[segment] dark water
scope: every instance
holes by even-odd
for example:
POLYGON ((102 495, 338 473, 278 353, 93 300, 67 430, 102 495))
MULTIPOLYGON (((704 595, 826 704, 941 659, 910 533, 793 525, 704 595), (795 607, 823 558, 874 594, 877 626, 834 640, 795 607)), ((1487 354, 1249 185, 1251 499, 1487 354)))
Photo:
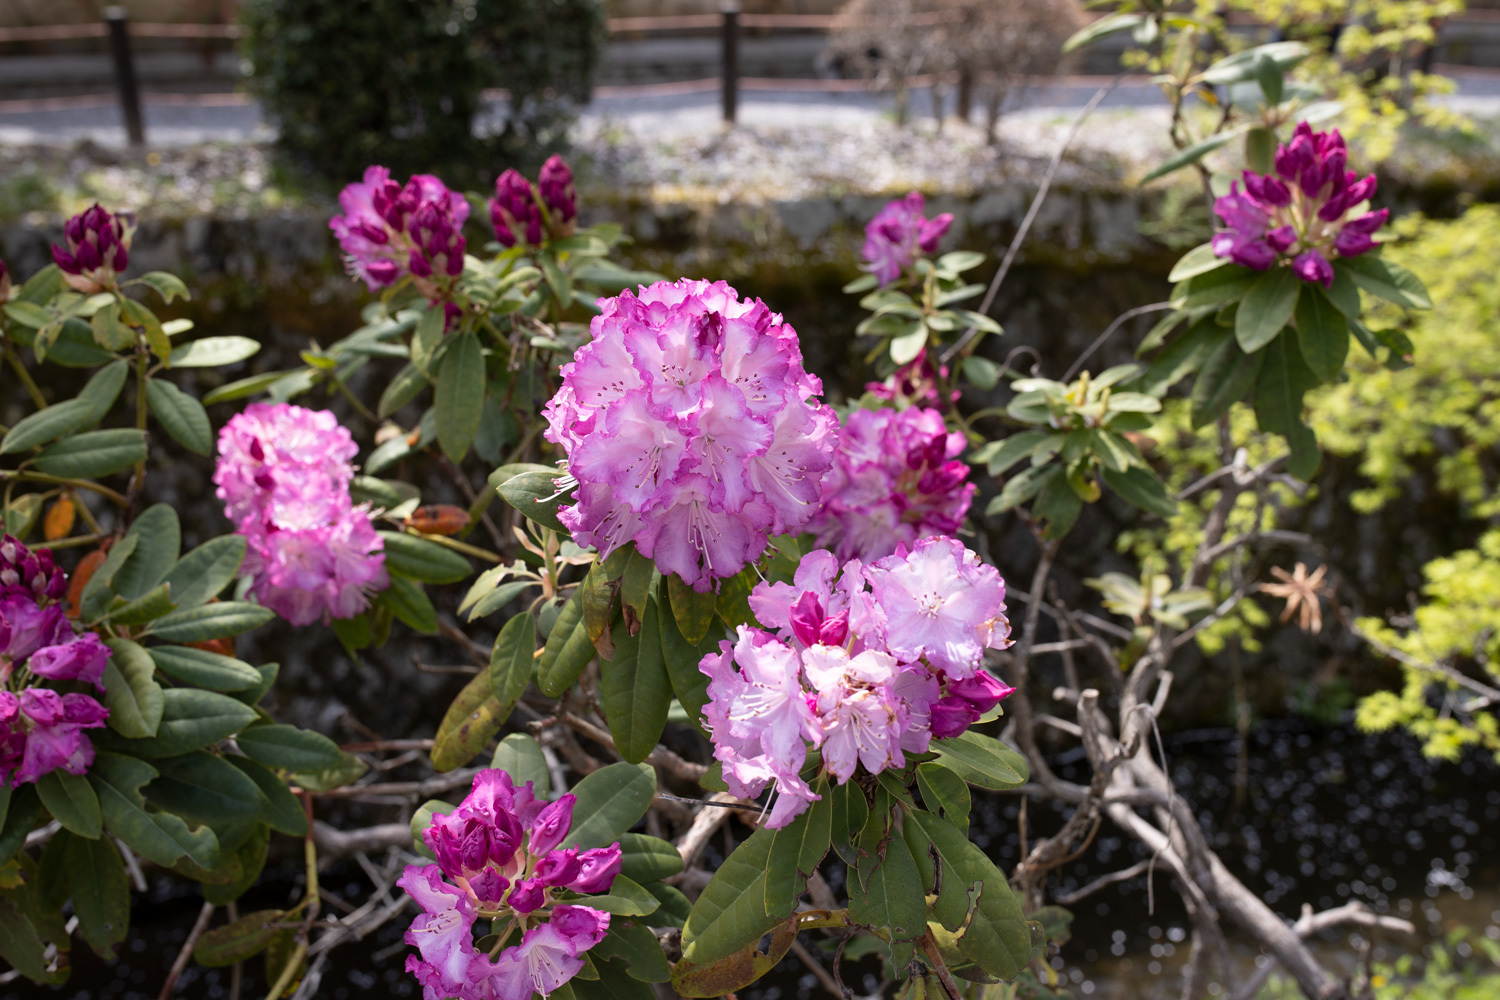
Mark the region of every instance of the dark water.
MULTIPOLYGON (((1375 960, 1390 960, 1461 924, 1500 940, 1500 766, 1475 754, 1454 765, 1423 760, 1410 739, 1399 734, 1367 736, 1346 725, 1326 729, 1295 720, 1262 723, 1250 734, 1243 796, 1234 782, 1240 743, 1231 729, 1196 730, 1164 736, 1174 786, 1194 804, 1212 845, 1231 869, 1285 918, 1296 918, 1304 902, 1322 910, 1358 898, 1375 910, 1409 919, 1419 928, 1415 941, 1382 932, 1373 944, 1375 960)), ((1073 939, 1051 960, 1074 995, 1116 1000, 1152 1000, 1177 996, 1190 926, 1168 878, 1158 872, 1151 910, 1144 876, 1106 888, 1074 907, 1073 939)), ((132 928, 120 960, 109 967, 85 949, 74 952, 74 977, 63 987, 41 988, 22 982, 0 988, 0 1000, 66 995, 81 1000, 147 1000, 156 996, 202 901, 195 889, 178 879, 157 878, 133 910, 132 928)), ((341 948, 323 981, 319 996, 339 1000, 366 994, 395 997, 419 996, 421 992, 403 970, 405 918, 398 918, 361 944, 341 948)), ((1106 823, 1086 854, 1055 877, 1048 896, 1061 894, 1147 857, 1145 850, 1106 823)), ((1019 861, 1019 800, 1013 796, 977 796, 971 835, 1005 870, 1019 861)), ((747 1000, 802 1000, 820 995, 821 987, 795 959, 788 959, 760 987, 741 992, 747 1000)), ((290 859, 269 869, 263 882, 240 902, 241 912, 286 905, 301 879, 298 863, 290 859)), ((229 995, 229 970, 190 967, 180 981, 178 996, 216 998, 229 995)), ((322 874, 324 888, 356 904, 362 901, 370 885, 356 865, 340 863, 322 874)), ((1347 930, 1329 933, 1317 946, 1335 968, 1352 972, 1359 936, 1347 930)), ((871 991, 880 983, 877 962, 845 963, 844 981, 856 990, 871 991)), ((1056 830, 1066 814, 1033 801, 1029 807, 1030 838, 1056 830)), ((1062 777, 1078 781, 1087 769, 1081 752, 1065 751, 1053 763, 1062 777)), ((1253 970, 1257 951, 1229 931, 1238 978, 1253 970)), ((263 995, 266 985, 260 960, 246 963, 242 997, 263 995)), ((830 871, 836 890, 842 873, 830 871)))

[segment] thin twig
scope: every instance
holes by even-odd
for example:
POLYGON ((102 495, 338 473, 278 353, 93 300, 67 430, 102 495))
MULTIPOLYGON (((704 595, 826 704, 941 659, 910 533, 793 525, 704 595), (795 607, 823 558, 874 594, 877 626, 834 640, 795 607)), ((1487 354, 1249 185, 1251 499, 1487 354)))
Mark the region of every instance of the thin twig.
POLYGON ((172 965, 164 985, 159 995, 159 1000, 169 1000, 173 993, 178 979, 186 968, 196 943, 208 926, 215 908, 213 904, 204 902, 196 921, 190 931, 172 965))
POLYGON ((794 940, 791 946, 791 951, 816 978, 828 992, 839 1000, 843 1000, 843 993, 838 984, 827 970, 820 964, 812 953, 798 941, 794 940))
POLYGON ((1082 367, 1085 361, 1115 333, 1123 324, 1136 317, 1173 308, 1170 302, 1160 302, 1137 307, 1120 315, 1082 352, 1062 377, 1061 382, 1070 382, 1082 367))

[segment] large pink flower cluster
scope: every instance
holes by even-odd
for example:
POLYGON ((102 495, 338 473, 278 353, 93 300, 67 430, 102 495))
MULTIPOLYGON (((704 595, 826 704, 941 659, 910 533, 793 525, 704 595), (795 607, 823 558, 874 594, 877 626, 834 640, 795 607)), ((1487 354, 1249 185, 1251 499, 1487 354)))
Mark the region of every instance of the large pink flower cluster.
POLYGON ((469 204, 461 193, 450 190, 434 175, 415 175, 403 186, 391 178, 389 169, 374 164, 366 169, 362 182, 347 185, 338 197, 343 214, 332 218, 329 224, 341 244, 350 274, 364 280, 371 291, 394 284, 404 274, 410 274, 420 291, 433 301, 446 299, 457 276, 462 272, 466 242, 461 230, 469 215, 469 204))
POLYGON ((102 678, 111 653, 95 633, 75 634, 60 602, 68 581, 46 550, 34 552, 8 534, 0 538, 0 787, 17 787, 58 769, 77 775, 84 774, 94 759, 93 745, 82 730, 104 726, 108 712, 91 694, 59 692, 40 685, 48 681, 87 683, 102 691, 102 678))
POLYGON ((823 770, 838 784, 846 783, 860 766, 869 774, 905 766, 905 754, 926 752, 931 740, 956 737, 1012 691, 983 668, 984 651, 1010 645, 1002 578, 954 538, 928 538, 868 566, 850 560, 841 569, 834 554, 819 549, 803 557, 792 583, 760 584, 751 594, 750 605, 766 630, 741 625, 736 642, 723 641, 720 653, 705 656, 699 667, 710 680, 704 714, 729 791, 748 799, 774 784, 778 793, 767 818, 768 827, 782 828, 817 798, 803 774, 808 746, 821 750, 823 770))
POLYGON ((926 537, 954 534, 962 524, 977 487, 967 482, 969 467, 957 458, 967 446, 962 432, 949 432, 939 411, 911 407, 900 411, 884 408, 878 410, 854 409, 842 429, 833 467, 823 481, 823 508, 808 526, 820 547, 832 549, 840 559, 877 560, 926 537))
POLYGON ((422 836, 438 863, 424 866, 408 866, 398 883, 423 909, 404 938, 420 952, 407 959, 407 969, 422 983, 426 1000, 527 1000, 534 993, 548 995, 583 969, 583 953, 604 939, 611 915, 588 906, 558 901, 559 893, 590 894, 608 892, 621 868, 622 854, 619 844, 587 851, 560 847, 570 831, 575 795, 564 795, 551 804, 535 797, 530 781, 516 789, 508 772, 492 768, 475 775, 471 792, 451 814, 438 814, 422 836), (473 925, 480 917, 493 921, 503 945, 515 930, 520 941, 485 955, 474 946, 473 925))
POLYGON ((244 569, 253 577, 252 591, 260 602, 296 625, 356 616, 369 605, 368 593, 389 586, 381 539, 372 527, 367 509, 353 505, 349 491, 357 445, 331 412, 310 410, 284 403, 254 403, 230 420, 220 432, 218 462, 213 478, 228 515, 249 545, 244 569))
POLYGON ((805 372, 795 332, 758 300, 743 302, 727 283, 686 280, 662 282, 603 301, 591 328, 593 338, 562 371, 563 385, 544 410, 550 424, 546 436, 566 451, 569 474, 580 483, 576 503, 559 514, 579 545, 594 545, 604 555, 631 541, 665 573, 675 573, 702 593, 717 579, 731 577, 764 552, 770 535, 800 531, 817 509, 822 477, 831 465, 837 416, 814 398, 822 390, 819 380, 805 372))
POLYGON ((1236 181, 1215 203, 1215 210, 1227 228, 1212 239, 1213 253, 1255 270, 1267 270, 1280 259, 1289 259, 1294 273, 1303 280, 1331 287, 1335 277, 1330 258, 1359 256, 1379 245, 1371 238, 1385 223, 1389 210, 1366 211, 1378 184, 1373 173, 1361 179, 1356 171, 1346 170, 1347 150, 1339 131, 1314 132, 1306 122, 1298 123, 1291 143, 1280 145, 1274 159, 1275 176, 1243 172, 1244 192, 1236 181))
POLYGON ((925 217, 925 200, 920 192, 912 191, 904 197, 887 203, 866 226, 863 253, 866 270, 874 274, 882 286, 898 279, 915 261, 919 254, 933 254, 955 218, 951 213, 944 213, 931 219, 925 217))

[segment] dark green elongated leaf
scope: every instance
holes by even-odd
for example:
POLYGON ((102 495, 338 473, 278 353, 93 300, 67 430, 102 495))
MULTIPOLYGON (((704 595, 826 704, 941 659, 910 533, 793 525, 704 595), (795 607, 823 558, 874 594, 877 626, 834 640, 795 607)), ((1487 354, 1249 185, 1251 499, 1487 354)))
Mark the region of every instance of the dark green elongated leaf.
POLYGON ((158 503, 148 508, 135 518, 126 537, 137 539, 135 549, 121 566, 111 585, 115 592, 130 601, 141 598, 164 582, 178 558, 181 534, 180 523, 176 512, 170 504, 158 503))
POLYGON ((1373 254, 1366 253, 1355 257, 1339 258, 1334 270, 1347 272, 1361 289, 1378 297, 1410 309, 1423 310, 1432 308, 1432 302, 1426 287, 1416 275, 1400 265, 1373 254))
POLYGON ((1172 293, 1171 304, 1180 310, 1190 310, 1204 308, 1217 308, 1240 300, 1262 273, 1236 264, 1231 264, 1195 276, 1177 285, 1172 293))
POLYGON ((1200 368, 1223 339, 1230 339, 1230 332, 1217 324, 1211 316, 1197 321, 1167 346, 1151 363, 1141 378, 1140 391, 1151 395, 1160 396, 1180 380, 1200 368))
POLYGON ((26 417, 16 423, 0 441, 0 454, 11 454, 43 445, 62 437, 73 434, 97 422, 92 404, 84 400, 75 398, 56 403, 26 417))
POLYGON ((191 300, 191 294, 186 284, 177 276, 165 271, 152 271, 141 276, 138 280, 155 290, 168 305, 177 298, 191 300))
POLYGON ((502 739, 493 756, 491 766, 505 771, 510 775, 516 788, 530 781, 533 786, 534 793, 539 799, 551 798, 550 778, 545 759, 540 746, 535 739, 526 734, 509 734, 502 739))
POLYGON ((1032 498, 1042 491, 1052 480, 1062 478, 1064 472, 1058 465, 1049 464, 1030 467, 1011 477, 1007 480, 999 495, 993 498, 987 506, 985 514, 989 516, 1009 510, 1032 498))
POLYGON ((1007 790, 1023 786, 1029 778, 1029 770, 1023 757, 992 737, 969 731, 955 738, 933 741, 932 749, 940 753, 943 765, 951 769, 970 784, 993 790, 1007 790))
POLYGON ((246 914, 231 923, 208 931, 201 936, 194 948, 193 957, 199 964, 210 967, 228 966, 245 960, 265 950, 278 930, 277 925, 286 914, 280 910, 264 910, 246 914))
MULTIPOLYGON (((668 982, 671 975, 671 968, 655 935, 643 924, 612 920, 609 932, 590 952, 603 959, 619 959, 630 977, 644 983, 668 982)), ((601 982, 611 977, 601 975, 601 982)))
POLYGON ((215 368, 245 360, 259 352, 261 345, 256 341, 242 336, 210 336, 187 342, 171 349, 169 368, 211 367, 215 368))
POLYGON ((156 620, 151 629, 151 634, 162 641, 182 643, 196 642, 238 635, 274 620, 274 612, 257 604, 233 601, 203 605, 195 608, 181 608, 156 620))
POLYGON ((295 370, 277 370, 234 381, 215 388, 204 395, 202 402, 207 405, 237 400, 260 393, 287 376, 295 374, 295 370))
POLYGON ((469 622, 484 617, 505 607, 528 589, 541 585, 537 579, 522 579, 503 583, 483 594, 467 611, 469 622))
POLYGON ((557 507, 571 502, 571 498, 558 496, 559 490, 553 481, 561 474, 554 471, 544 472, 524 472, 507 479, 497 487, 500 496, 510 505, 535 522, 567 536, 567 531, 557 517, 557 507))
POLYGON ((622 851, 622 864, 621 873, 635 882, 642 884, 670 877, 684 870, 682 858, 674 844, 658 838, 636 833, 623 833, 618 837, 622 851))
POLYGON ((64 964, 55 972, 48 972, 47 944, 28 912, 30 908, 25 905, 25 889, 0 892, 0 958, 31 981, 40 984, 57 984, 66 980, 69 968, 64 964))
POLYGON ((616 762, 587 775, 571 790, 576 797, 574 816, 583 818, 581 822, 576 820, 563 845, 589 849, 611 845, 644 815, 656 793, 655 771, 650 765, 616 762))
POLYGON ((114 638, 105 641, 112 654, 103 677, 105 692, 101 700, 110 713, 107 722, 109 728, 127 738, 142 739, 156 736, 163 712, 164 702, 163 691, 154 678, 155 663, 145 649, 130 640, 114 638))
POLYGON ((391 575, 390 586, 377 597, 378 603, 390 609, 397 619, 417 631, 426 634, 435 634, 438 629, 436 610, 420 585, 406 577, 391 575))
POLYGON ((1139 467, 1132 467, 1123 472, 1104 470, 1103 479, 1110 489, 1135 507, 1165 518, 1173 515, 1176 510, 1176 502, 1166 491, 1163 485, 1150 470, 1139 467))
POLYGON ((1349 347, 1349 328, 1344 316, 1317 285, 1309 285, 1298 301, 1296 312, 1296 334, 1301 354, 1309 369, 1323 382, 1332 381, 1342 371, 1349 347))
POLYGON ((1240 132, 1236 129, 1223 132, 1211 136, 1179 151, 1144 175, 1140 181, 1144 184, 1167 175, 1198 161, 1208 154, 1234 140, 1240 132))
POLYGON ((467 330, 453 338, 441 362, 436 385, 435 402, 438 441, 445 455, 459 462, 467 452, 479 427, 485 390, 485 368, 482 348, 476 334, 467 330))
POLYGON ((1290 268, 1277 266, 1271 269, 1258 278, 1245 294, 1236 313, 1235 334, 1240 347, 1246 355, 1255 353, 1271 342, 1291 320, 1297 305, 1303 283, 1290 268))
POLYGON ((626 547, 628 553, 627 562, 621 578, 620 590, 622 609, 629 633, 633 636, 639 632, 655 571, 655 567, 651 560, 638 552, 633 544, 626 547))
POLYGON ((150 411, 172 438, 191 451, 203 455, 211 455, 213 448, 212 428, 206 411, 200 402, 171 383, 160 378, 154 378, 147 381, 147 395, 150 411))
POLYGON ((683 927, 691 910, 692 904, 681 891, 670 885, 663 882, 652 882, 642 886, 656 897, 660 904, 659 908, 650 915, 650 919, 645 922, 652 927, 683 927))
POLYGON ((397 374, 386 387, 378 402, 377 413, 383 420, 416 398, 429 383, 428 379, 414 364, 408 363, 397 374))
MULTIPOLYGON (((622 962, 600 960, 598 964, 598 976, 594 979, 584 979, 581 973, 567 984, 572 987, 576 1000, 655 1000, 656 995, 651 987, 622 962)), ((589 951, 589 955, 599 955, 602 943, 589 951)), ((647 931, 647 936, 654 937, 647 931)))
POLYGON ((615 656, 615 648, 611 630, 617 606, 622 573, 629 556, 625 549, 617 549, 608 559, 596 561, 585 578, 578 591, 581 604, 584 628, 602 659, 609 660, 615 656))
POLYGON ((1348 269, 1343 267, 1336 261, 1334 265, 1335 278, 1331 287, 1323 289, 1323 293, 1348 321, 1358 321, 1362 310, 1362 306, 1359 288, 1348 269))
POLYGON ((233 862, 243 874, 234 882, 219 884, 203 884, 204 901, 215 905, 224 905, 236 901, 257 882, 264 868, 269 846, 271 829, 264 823, 254 825, 252 832, 244 841, 235 847, 232 853, 233 862))
POLYGON ((178 687, 162 691, 163 710, 155 737, 132 745, 131 749, 143 757, 154 759, 175 756, 213 744, 240 731, 258 718, 254 709, 229 696, 208 691, 178 687))
POLYGON ((761 581, 755 566, 750 565, 733 577, 720 581, 715 607, 718 617, 731 631, 744 624, 756 624, 756 619, 748 599, 755 586, 761 581))
POLYGON ((158 669, 172 677, 199 687, 221 692, 234 692, 248 690, 258 686, 263 678, 255 668, 241 660, 204 650, 182 646, 154 646, 147 651, 158 669))
POLYGON ((472 572, 470 564, 464 556, 440 544, 402 532, 381 531, 377 533, 382 540, 386 565, 391 572, 423 582, 440 584, 458 582, 467 578, 472 572))
POLYGON ((1204 361, 1192 389, 1190 418, 1195 429, 1214 422, 1250 390, 1265 359, 1264 351, 1247 356, 1234 338, 1225 337, 1204 361))
POLYGON ((579 902, 618 916, 635 917, 647 915, 657 909, 660 904, 654 896, 632 880, 622 874, 616 877, 608 893, 603 895, 579 897, 579 902))
POLYGON ((791 915, 808 878, 816 871, 831 846, 833 805, 827 781, 820 778, 813 790, 822 797, 794 820, 775 832, 766 873, 764 900, 767 916, 780 919, 791 915))
MULTIPOLYGON (((1004 877, 984 853, 948 822, 923 812, 907 813, 905 823, 931 846, 944 861, 944 893, 949 891, 948 880, 952 880, 954 889, 976 899, 972 919, 959 938, 959 949, 986 972, 1000 979, 1013 979, 1025 966, 1031 955, 1030 933, 1019 903, 1011 891, 1004 877)), ((925 888, 930 888, 929 871, 917 856, 925 888)), ((918 849, 909 831, 907 836, 915 857, 918 849)))
POLYGON ((706 636, 714 618, 716 607, 716 596, 711 592, 699 593, 674 573, 666 578, 672 610, 679 630, 686 641, 695 645, 706 636))
POLYGON ((106 828, 143 857, 163 867, 170 867, 183 857, 190 857, 203 868, 212 868, 217 864, 218 846, 216 836, 206 827, 191 829, 178 817, 169 813, 147 813, 139 788, 158 776, 157 770, 140 759, 99 750, 87 777, 98 795, 106 828))
POLYGON ((884 842, 879 862, 858 887, 851 887, 849 899, 849 917, 857 923, 889 929, 891 939, 886 944, 894 967, 902 968, 911 962, 915 944, 927 931, 927 909, 922 882, 913 856, 900 835, 892 831, 884 842))
POLYGON ((211 822, 227 820, 259 818, 270 804, 253 780, 223 758, 203 751, 197 751, 185 755, 157 761, 159 776, 144 788, 144 794, 149 802, 166 811, 188 818, 211 822))
POLYGON ((971 794, 967 784, 958 773, 935 760, 918 765, 916 775, 926 810, 947 819, 966 835, 969 829, 971 802, 971 794))
POLYGON ((73 479, 97 479, 119 472, 145 460, 147 456, 146 438, 144 432, 133 429, 113 429, 82 433, 49 446, 39 453, 34 462, 35 468, 45 474, 73 479))
POLYGON ((180 559, 167 574, 166 581, 170 586, 173 602, 181 609, 194 608, 217 596, 238 573, 246 552, 246 539, 237 533, 211 539, 196 547, 180 559))
POLYGON ((332 740, 319 733, 284 724, 256 725, 238 734, 236 743, 245 755, 268 767, 297 772, 317 771, 335 766, 341 761, 342 752, 332 740))
POLYGON ((869 805, 862 790, 855 784, 850 782, 830 788, 829 796, 831 803, 831 843, 834 849, 847 864, 854 865, 857 853, 851 844, 867 821, 869 805))
POLYGON ((704 656, 718 653, 723 633, 719 628, 710 628, 709 633, 697 643, 690 643, 683 635, 678 626, 675 615, 668 604, 660 609, 658 616, 663 661, 674 693, 689 717, 700 730, 702 708, 707 702, 708 677, 699 669, 704 656))
POLYGON ((279 673, 279 664, 273 662, 253 667, 261 677, 257 686, 243 691, 231 693, 232 697, 247 705, 254 706, 261 700, 274 684, 275 680, 279 673))
POLYGON ((120 569, 133 553, 140 540, 138 536, 126 534, 111 548, 108 555, 84 587, 80 601, 81 616, 84 621, 95 621, 105 613, 114 596, 112 584, 120 569))
POLYGON ((1210 242, 1198 246, 1187 252, 1174 266, 1168 277, 1168 281, 1174 284, 1199 274, 1206 273, 1230 263, 1229 258, 1216 255, 1210 242))
POLYGON ((0 827, 0 866, 14 858, 37 823, 42 806, 34 785, 22 785, 15 789, 6 788, 0 794, 6 807, 4 822, 0 827))
POLYGON ((1066 475, 1055 475, 1048 478, 1033 503, 1032 514, 1035 519, 1043 524, 1043 537, 1047 539, 1062 538, 1071 528, 1081 512, 1083 501, 1066 475))
POLYGON ((102 817, 97 796, 85 778, 58 769, 43 775, 37 782, 37 793, 48 812, 68 830, 82 838, 98 838, 102 831, 102 817))
POLYGON ((1038 445, 1053 435, 1049 432, 1037 430, 1014 433, 1000 440, 989 442, 969 456, 969 461, 978 464, 984 463, 990 476, 999 476, 1018 462, 1030 455, 1038 445))
POLYGON ((654 750, 665 728, 672 689, 663 659, 658 605, 654 599, 648 601, 639 635, 631 636, 623 619, 614 626, 615 658, 601 665, 599 685, 600 704, 619 752, 629 763, 640 763, 654 750))
POLYGON ((238 755, 226 755, 224 759, 255 783, 268 804, 261 818, 272 829, 289 836, 304 837, 307 831, 307 820, 303 804, 288 788, 285 782, 259 763, 238 755))
POLYGON ((88 839, 84 837, 58 834, 67 837, 64 858, 68 873, 74 912, 79 921, 79 930, 92 949, 107 962, 115 959, 128 931, 130 908, 129 882, 123 860, 112 841, 102 838, 88 839))
POLYGON ((535 619, 529 611, 524 611, 505 624, 497 638, 491 654, 489 673, 493 693, 501 703, 512 705, 521 697, 532 678, 535 666, 536 636, 535 619))
POLYGON ((1317 378, 1303 361, 1294 338, 1282 336, 1266 350, 1266 361, 1255 384, 1254 406, 1258 424, 1263 431, 1279 434, 1287 439, 1292 451, 1287 470, 1299 478, 1308 479, 1315 473, 1320 461, 1316 439, 1302 418, 1304 394, 1317 385, 1317 378))
POLYGON ((482 670, 469 682, 451 704, 438 728, 431 753, 433 767, 441 773, 469 764, 498 732, 514 705, 502 703, 496 696, 491 685, 490 672, 482 670))
POLYGON ((126 601, 122 598, 118 598, 104 619, 114 625, 134 626, 150 622, 175 609, 176 605, 171 601, 168 585, 162 584, 136 600, 126 601))
POLYGON ((573 685, 595 655, 595 649, 583 624, 581 598, 577 590, 563 607, 548 637, 537 671, 537 684, 542 693, 550 697, 559 697, 573 685))

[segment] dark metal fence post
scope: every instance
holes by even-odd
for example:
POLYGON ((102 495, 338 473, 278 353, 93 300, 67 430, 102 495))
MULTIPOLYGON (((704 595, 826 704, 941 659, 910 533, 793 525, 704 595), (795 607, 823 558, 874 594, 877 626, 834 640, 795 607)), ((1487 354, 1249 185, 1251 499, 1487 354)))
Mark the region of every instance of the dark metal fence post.
POLYGON ((722 24, 722 116, 725 123, 732 124, 736 121, 738 100, 739 74, 739 17, 741 10, 739 0, 721 0, 722 24))
POLYGON ((104 9, 104 17, 108 27, 117 85, 125 124, 130 145, 136 147, 145 146, 144 126, 141 110, 139 90, 135 73, 127 25, 127 14, 124 6, 111 6, 104 9))

